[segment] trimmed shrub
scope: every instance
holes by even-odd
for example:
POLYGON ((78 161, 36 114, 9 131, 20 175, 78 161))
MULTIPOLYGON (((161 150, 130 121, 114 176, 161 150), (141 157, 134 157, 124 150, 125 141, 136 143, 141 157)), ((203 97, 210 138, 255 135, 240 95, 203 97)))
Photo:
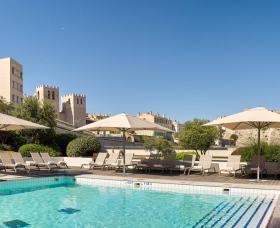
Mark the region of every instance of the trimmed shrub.
POLYGON ((95 137, 91 136, 84 136, 73 140, 68 144, 67 149, 67 156, 72 157, 93 156, 92 155, 93 153, 97 153, 101 149, 101 145, 100 143, 95 137))
POLYGON ((68 155, 66 154, 67 146, 71 141, 77 138, 77 136, 73 134, 69 133, 64 133, 60 134, 57 134, 55 137, 54 141, 59 148, 59 150, 63 156, 64 156, 68 155))
POLYGON ((23 157, 31 157, 30 152, 46 152, 51 156, 56 157, 61 155, 59 151, 57 151, 54 149, 48 146, 43 145, 39 144, 25 144, 19 148, 19 151, 23 157))
POLYGON ((196 152, 178 152, 180 153, 176 153, 176 160, 183 160, 186 154, 187 155, 196 155, 196 152))

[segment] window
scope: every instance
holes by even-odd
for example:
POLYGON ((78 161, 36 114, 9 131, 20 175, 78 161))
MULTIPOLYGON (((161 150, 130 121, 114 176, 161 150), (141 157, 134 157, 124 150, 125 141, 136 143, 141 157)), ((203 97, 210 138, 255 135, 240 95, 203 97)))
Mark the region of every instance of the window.
POLYGON ((81 97, 80 102, 82 105, 83 103, 83 99, 81 97))
POLYGON ((19 103, 19 97, 17 95, 16 100, 16 102, 19 103))
POLYGON ((20 77, 22 80, 23 76, 23 73, 21 71, 20 73, 20 77))
POLYGON ((77 104, 79 104, 79 98, 77 98, 77 104))
POLYGON ((15 95, 13 93, 12 98, 13 103, 15 100, 15 95))
POLYGON ((52 100, 55 100, 55 93, 56 92, 52 91, 52 100))
POLYGON ((20 91, 23 92, 23 85, 20 85, 20 91))
POLYGON ((37 98, 39 101, 40 96, 40 92, 38 90, 37 94, 37 98))
POLYGON ((15 70, 13 66, 12 69, 12 74, 14 74, 15 70))
POLYGON ((48 95, 47 96, 49 100, 50 98, 50 91, 48 89, 48 95))
POLYGON ((70 99, 68 99, 68 103, 70 104, 70 99))

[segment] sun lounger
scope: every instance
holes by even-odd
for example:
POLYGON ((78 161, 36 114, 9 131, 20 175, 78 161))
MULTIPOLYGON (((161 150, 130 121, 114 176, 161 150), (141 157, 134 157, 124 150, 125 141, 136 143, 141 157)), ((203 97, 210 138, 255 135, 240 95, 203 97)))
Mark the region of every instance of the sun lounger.
POLYGON ((185 155, 184 158, 183 162, 184 164, 184 176, 188 170, 189 171, 192 167, 193 169, 195 161, 196 156, 194 155, 185 155))
POLYGON ((25 162, 21 154, 17 152, 11 151, 10 153, 12 158, 16 164, 21 164, 25 165, 28 170, 29 171, 30 171, 30 167, 33 166, 34 166, 39 169, 39 168, 36 164, 30 163, 25 162))
POLYGON ((104 167, 106 167, 108 169, 117 167, 120 161, 118 160, 119 158, 120 153, 119 151, 117 152, 111 153, 108 158, 109 159, 105 160, 104 167))
POLYGON ((141 160, 140 163, 136 164, 136 169, 140 170, 149 171, 150 171, 150 164, 152 160, 148 159, 143 159, 145 160, 141 160))
POLYGON ((96 160, 86 164, 82 164, 80 168, 82 168, 87 165, 89 165, 89 170, 96 168, 94 167, 99 167, 103 168, 104 166, 105 160, 107 156, 107 153, 101 152, 99 153, 98 154, 96 158, 96 160))
MULTIPOLYGON (((132 162, 134 154, 132 153, 126 153, 125 156, 125 167, 134 166, 135 166, 132 162)), ((119 169, 123 168, 123 159, 120 159, 117 163, 116 170, 119 169)))
MULTIPOLYGON (((258 156, 256 155, 254 155, 250 164, 246 166, 246 171, 248 174, 252 174, 257 173, 258 165, 258 156)), ((265 172, 266 174, 265 162, 265 158, 264 156, 260 156, 260 163, 259 167, 260 169, 260 173, 261 177, 265 172)))
POLYGON ((33 163, 31 164, 37 165, 39 167, 45 167, 49 169, 50 171, 53 167, 57 167, 57 165, 51 162, 44 162, 44 161, 38 152, 32 152, 30 153, 33 160, 33 163))
POLYGON ((241 171, 240 163, 241 157, 241 155, 231 155, 228 157, 228 161, 225 167, 220 169, 219 175, 220 174, 223 172, 226 172, 230 174, 233 174, 235 176, 237 171, 241 171))
POLYGON ((202 175, 206 174, 205 173, 205 171, 209 171, 209 170, 214 168, 211 167, 212 159, 212 155, 201 155, 200 158, 198 165, 195 165, 188 170, 188 175, 190 175, 191 171, 197 171, 201 172, 202 175))
POLYGON ((0 157, 2 164, 3 167, 4 165, 5 170, 8 169, 13 169, 16 173, 18 169, 23 168, 25 170, 27 170, 27 168, 25 164, 21 163, 15 163, 13 162, 11 157, 10 156, 7 152, 0 152, 0 157))
POLYGON ((279 161, 277 162, 265 162, 266 174, 269 175, 273 175, 276 179, 279 174, 280 176, 280 163, 279 161))
POLYGON ((40 154, 43 161, 45 163, 61 168, 68 168, 68 167, 67 163, 63 160, 58 161, 54 161, 52 157, 49 157, 51 156, 47 153, 45 153, 41 152, 40 154))

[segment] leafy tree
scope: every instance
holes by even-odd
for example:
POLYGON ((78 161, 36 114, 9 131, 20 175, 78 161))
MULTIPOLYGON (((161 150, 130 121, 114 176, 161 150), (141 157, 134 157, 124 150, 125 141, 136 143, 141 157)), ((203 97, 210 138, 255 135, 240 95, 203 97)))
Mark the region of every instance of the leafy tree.
POLYGON ((219 126, 218 129, 218 135, 219 145, 222 146, 223 142, 223 138, 225 133, 225 129, 221 126, 219 126))
POLYGON ((173 143, 162 137, 144 137, 144 148, 149 151, 156 150, 160 153, 164 159, 171 158, 175 157, 175 153, 173 145, 173 143))
POLYGON ((60 148, 59 149, 64 157, 65 155, 66 157, 66 152, 67 146, 73 139, 77 138, 77 136, 71 133, 61 133, 56 135, 54 140, 56 145, 60 148))
POLYGON ((17 107, 15 113, 16 117, 20 118, 36 123, 49 127, 49 129, 43 130, 34 129, 30 130, 23 130, 22 133, 27 136, 30 142, 50 145, 54 143, 53 141, 55 136, 56 119, 56 115, 54 107, 50 103, 46 102, 41 103, 34 97, 29 97, 23 100, 25 101, 17 107))
POLYGON ((4 99, 0 99, 0 113, 8 114, 12 114, 11 113, 14 109, 13 105, 11 103, 7 103, 4 99))
POLYGON ((217 128, 213 127, 203 126, 204 124, 208 122, 207 120, 195 119, 192 121, 187 121, 184 126, 184 129, 180 132, 179 139, 180 146, 185 149, 192 149, 196 151, 197 154, 199 150, 203 155, 209 149, 211 145, 213 145, 218 136, 218 132, 217 128))
POLYGON ((235 145, 238 139, 238 135, 234 134, 233 133, 230 137, 231 141, 232 140, 234 144, 235 145))

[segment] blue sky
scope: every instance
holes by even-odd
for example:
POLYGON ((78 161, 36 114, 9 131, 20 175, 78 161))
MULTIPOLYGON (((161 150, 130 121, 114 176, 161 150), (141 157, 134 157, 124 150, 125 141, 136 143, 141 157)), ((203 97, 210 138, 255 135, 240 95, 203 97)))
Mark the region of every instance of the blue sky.
POLYGON ((116 1, 102 0, 47 0, 25 0, 0 0, 0 57, 12 56, 24 65, 24 90, 26 94, 33 94, 36 86, 42 84, 59 85, 61 95, 74 92, 87 95, 87 112, 116 113, 125 112, 134 114, 140 111, 156 111, 181 121, 196 117, 212 119, 218 116, 234 113, 248 107, 263 106, 273 109, 280 109, 280 32, 279 28, 280 16, 280 1, 237 0, 233 1, 184 0, 120 0, 116 1))

